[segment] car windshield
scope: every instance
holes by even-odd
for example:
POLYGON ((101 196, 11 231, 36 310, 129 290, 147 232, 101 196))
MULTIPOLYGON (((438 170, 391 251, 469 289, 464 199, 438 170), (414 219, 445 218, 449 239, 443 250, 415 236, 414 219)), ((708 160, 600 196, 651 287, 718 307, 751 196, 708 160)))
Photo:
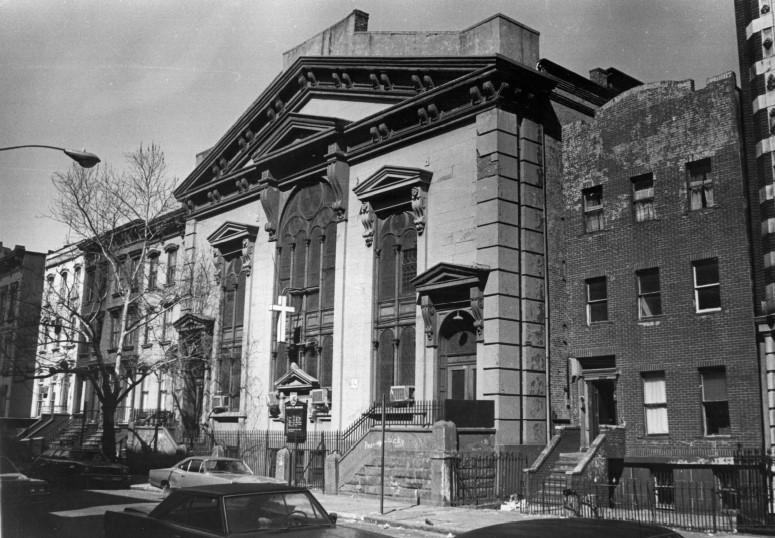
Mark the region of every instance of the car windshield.
POLYGON ((3 456, 0 460, 0 474, 19 473, 19 471, 16 467, 11 460, 3 456))
POLYGON ((228 528, 229 533, 240 533, 268 529, 279 529, 291 527, 328 525, 332 523, 305 492, 292 492, 290 493, 278 493, 231 496, 224 499, 228 528))
POLYGON ((235 460, 209 460, 204 462, 206 472, 217 473, 248 474, 252 474, 250 470, 243 462, 235 460))

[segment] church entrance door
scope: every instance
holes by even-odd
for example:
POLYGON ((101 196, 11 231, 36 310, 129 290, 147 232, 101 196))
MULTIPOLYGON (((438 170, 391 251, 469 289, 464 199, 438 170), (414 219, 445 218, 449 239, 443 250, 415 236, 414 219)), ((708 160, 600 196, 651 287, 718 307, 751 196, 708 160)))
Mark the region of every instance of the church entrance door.
POLYGON ((449 313, 443 323, 440 331, 438 393, 440 399, 469 400, 476 400, 476 335, 472 316, 463 310, 449 313))

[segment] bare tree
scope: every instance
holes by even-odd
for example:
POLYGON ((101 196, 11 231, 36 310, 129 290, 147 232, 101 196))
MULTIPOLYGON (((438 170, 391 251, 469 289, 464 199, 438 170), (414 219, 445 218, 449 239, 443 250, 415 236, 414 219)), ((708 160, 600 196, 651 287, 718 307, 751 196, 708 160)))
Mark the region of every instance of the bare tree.
POLYGON ((54 296, 44 302, 41 314, 42 338, 56 338, 66 344, 79 346, 79 355, 89 358, 74 365, 63 360, 53 365, 40 361, 34 377, 52 376, 61 373, 77 373, 88 381, 102 408, 102 449, 108 455, 115 454, 115 414, 120 405, 145 377, 165 366, 165 359, 137 354, 139 334, 166 321, 175 307, 183 301, 190 301, 195 292, 190 279, 176 275, 176 267, 166 268, 167 280, 163 285, 143 281, 151 257, 170 236, 184 231, 183 215, 172 195, 175 179, 168 176, 164 155, 159 146, 152 144, 127 154, 125 171, 117 172, 105 165, 90 169, 74 166, 66 172, 53 174, 52 181, 57 194, 51 208, 51 218, 68 225, 80 241, 79 248, 84 252, 87 268, 84 296, 75 302, 67 285, 48 292, 54 296))

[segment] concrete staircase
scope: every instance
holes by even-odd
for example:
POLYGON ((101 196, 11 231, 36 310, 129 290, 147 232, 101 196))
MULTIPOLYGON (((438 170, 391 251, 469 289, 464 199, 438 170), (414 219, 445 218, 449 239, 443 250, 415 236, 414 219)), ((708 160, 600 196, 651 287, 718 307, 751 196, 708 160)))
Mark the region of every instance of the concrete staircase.
POLYGON ((58 434, 58 438, 53 441, 50 446, 55 447, 60 447, 64 448, 68 447, 72 447, 80 444, 81 438, 84 432, 84 419, 82 415, 77 415, 72 418, 63 431, 58 434))
POLYGON ((565 453, 560 453, 558 458, 551 468, 539 491, 536 491, 539 501, 547 506, 562 506, 565 498, 563 493, 566 489, 571 487, 570 478, 565 472, 572 471, 579 463, 584 456, 586 452, 567 452, 565 453))
MULTIPOLYGON (((410 501, 426 501, 431 499, 431 482, 430 457, 428 453, 412 451, 391 451, 390 455, 385 458, 385 495, 395 499, 410 501)), ((380 455, 375 454, 340 488, 340 492, 353 494, 380 495, 381 467, 380 455)))

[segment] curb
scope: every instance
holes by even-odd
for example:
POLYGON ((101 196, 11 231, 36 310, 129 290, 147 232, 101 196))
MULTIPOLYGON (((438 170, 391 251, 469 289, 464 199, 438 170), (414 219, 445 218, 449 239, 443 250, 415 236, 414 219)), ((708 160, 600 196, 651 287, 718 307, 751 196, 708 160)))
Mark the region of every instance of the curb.
POLYGON ((439 534, 444 536, 453 535, 461 531, 458 529, 452 529, 444 527, 425 525, 420 523, 408 522, 397 522, 390 519, 376 516, 365 515, 343 512, 337 512, 338 517, 337 521, 343 520, 356 521, 360 521, 377 525, 381 527, 386 524, 393 528, 412 530, 418 530, 426 532, 439 534))

